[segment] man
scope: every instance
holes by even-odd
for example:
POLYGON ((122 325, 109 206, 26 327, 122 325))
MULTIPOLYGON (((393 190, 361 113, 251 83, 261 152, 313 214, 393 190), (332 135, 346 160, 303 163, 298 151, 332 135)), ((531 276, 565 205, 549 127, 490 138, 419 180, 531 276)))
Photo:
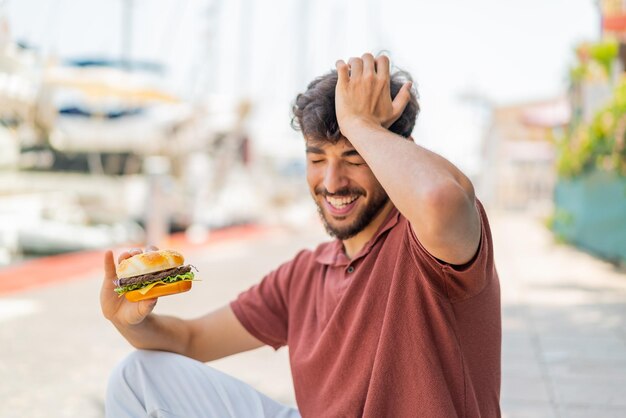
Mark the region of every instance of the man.
POLYGON ((225 307, 193 321, 151 314, 156 300, 131 304, 112 293, 115 268, 111 252, 105 258, 106 273, 101 298, 103 313, 135 348, 160 351, 138 351, 125 360, 112 376, 107 395, 108 416, 219 417, 233 416, 328 417, 500 417, 499 403, 501 334, 499 284, 494 264, 491 236, 485 212, 475 197, 471 182, 452 163, 414 143, 410 136, 419 109, 411 84, 399 74, 390 77, 388 57, 367 55, 336 63, 336 71, 311 82, 306 92, 297 97, 294 107, 294 124, 303 134, 306 144, 308 185, 328 232, 338 238, 311 251, 302 251, 225 307), (282 406, 240 382, 201 363, 258 347, 265 344, 278 348, 288 344, 298 409, 282 406))

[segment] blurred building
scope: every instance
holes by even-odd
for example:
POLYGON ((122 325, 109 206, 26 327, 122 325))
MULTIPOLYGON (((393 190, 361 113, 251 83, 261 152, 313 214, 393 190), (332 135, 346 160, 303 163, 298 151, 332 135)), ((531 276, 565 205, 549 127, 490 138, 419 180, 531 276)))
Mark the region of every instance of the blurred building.
POLYGON ((482 152, 485 165, 481 182, 485 199, 490 206, 505 209, 544 209, 551 204, 556 175, 554 165, 556 152, 553 136, 569 122, 570 112, 568 102, 564 97, 550 100, 506 105, 495 105, 492 110, 492 122, 484 139, 482 152))

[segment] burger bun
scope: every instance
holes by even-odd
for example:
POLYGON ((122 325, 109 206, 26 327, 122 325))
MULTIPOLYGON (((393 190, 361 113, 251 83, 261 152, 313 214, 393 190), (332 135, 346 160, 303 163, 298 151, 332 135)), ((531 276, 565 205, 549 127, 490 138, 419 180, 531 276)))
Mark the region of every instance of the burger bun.
POLYGON ((161 271, 182 266, 184 263, 184 257, 178 252, 170 250, 159 250, 141 253, 121 261, 117 266, 117 273, 118 279, 132 277, 161 271))

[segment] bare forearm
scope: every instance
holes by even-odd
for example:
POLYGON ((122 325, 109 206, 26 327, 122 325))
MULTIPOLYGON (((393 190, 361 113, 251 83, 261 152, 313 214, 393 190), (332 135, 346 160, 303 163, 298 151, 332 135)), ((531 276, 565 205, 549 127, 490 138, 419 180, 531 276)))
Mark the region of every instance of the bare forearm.
POLYGON ((352 144, 366 162, 399 211, 409 220, 419 240, 432 255, 451 264, 463 264, 469 261, 474 255, 480 239, 480 221, 475 206, 474 188, 468 178, 451 163, 444 158, 416 144, 381 127, 364 123, 350 129, 346 135, 352 144))
POLYGON ((188 343, 190 337, 184 320, 169 316, 150 314, 141 323, 134 325, 124 325, 114 322, 113 323, 116 328, 129 343, 136 348, 142 349, 168 351, 183 354, 188 343))
POLYGON ((397 208, 409 219, 416 220, 423 217, 431 206, 441 206, 444 198, 454 199, 463 198, 473 201, 473 188, 470 181, 462 172, 446 159, 382 127, 365 123, 359 123, 353 125, 348 131, 350 141, 367 163, 397 208))
POLYGON ((234 314, 231 307, 227 305, 196 319, 185 320, 175 317, 150 314, 144 321, 137 325, 125 326, 113 323, 119 331, 135 348, 175 352, 203 362, 211 361, 234 354, 260 347, 264 344, 251 335, 241 324, 234 314))

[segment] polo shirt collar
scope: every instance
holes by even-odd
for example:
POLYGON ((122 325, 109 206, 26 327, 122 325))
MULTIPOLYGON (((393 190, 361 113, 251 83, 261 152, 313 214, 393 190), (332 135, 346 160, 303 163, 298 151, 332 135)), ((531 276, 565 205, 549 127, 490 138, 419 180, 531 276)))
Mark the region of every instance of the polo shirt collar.
POLYGON ((357 255, 351 260, 345 254, 342 241, 337 239, 321 247, 321 251, 316 255, 315 259, 318 263, 333 266, 344 266, 366 255, 383 234, 392 228, 398 223, 400 214, 395 205, 391 210, 386 219, 372 238, 368 241, 357 255))

